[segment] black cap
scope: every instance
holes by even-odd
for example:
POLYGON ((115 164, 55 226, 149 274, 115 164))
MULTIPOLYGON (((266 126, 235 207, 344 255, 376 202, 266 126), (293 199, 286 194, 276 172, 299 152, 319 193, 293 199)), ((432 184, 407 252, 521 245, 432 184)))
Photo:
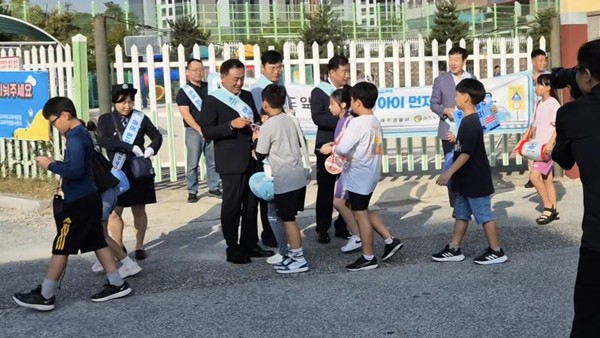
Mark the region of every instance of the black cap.
POLYGON ((134 95, 137 93, 137 89, 134 88, 133 84, 130 84, 127 83, 123 84, 116 84, 112 86, 112 101, 114 102, 119 94, 128 94, 130 93, 134 95))

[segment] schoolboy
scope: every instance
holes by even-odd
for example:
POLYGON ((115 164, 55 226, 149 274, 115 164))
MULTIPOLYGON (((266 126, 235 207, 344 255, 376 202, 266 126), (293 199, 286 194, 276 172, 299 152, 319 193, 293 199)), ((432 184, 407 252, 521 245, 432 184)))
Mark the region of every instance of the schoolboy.
POLYGON ((297 222, 295 218, 298 212, 304 210, 304 206, 307 180, 303 162, 303 155, 300 145, 301 141, 297 125, 292 117, 283 112, 283 106, 287 97, 285 87, 270 83, 262 92, 262 108, 269 117, 259 131, 255 129, 253 137, 256 143, 256 153, 258 160, 262 161, 268 156, 274 182, 274 202, 276 213, 283 223, 290 248, 283 260, 274 266, 278 273, 296 273, 308 271, 308 264, 303 254, 301 233, 297 222))
POLYGON ((440 252, 432 255, 433 260, 442 262, 453 261, 461 261, 465 258, 460 249, 471 215, 475 217, 476 222, 483 225, 489 246, 484 253, 474 259, 474 263, 484 265, 506 262, 507 258, 500 246, 496 224, 491 208, 491 200, 490 195, 494 193, 490 166, 488 161, 483 138, 483 131, 475 106, 484 99, 486 92, 482 83, 474 79, 464 79, 456 85, 455 103, 458 109, 462 110, 465 114, 458 131, 454 151, 454 160, 451 167, 437 179, 437 185, 447 185, 451 178, 450 188, 457 194, 454 212, 456 216, 452 241, 440 252))
POLYGON ((112 254, 105 240, 101 223, 102 209, 102 201, 93 180, 91 161, 93 146, 91 138, 86 128, 77 117, 73 102, 65 97, 53 97, 44 105, 42 114, 58 131, 66 137, 66 148, 63 161, 58 161, 42 156, 34 158, 39 166, 62 177, 62 190, 64 194, 64 206, 60 215, 55 215, 55 219, 62 220, 57 226, 57 234, 53 242, 51 259, 47 275, 42 284, 30 292, 13 294, 13 298, 18 305, 42 311, 49 311, 55 308, 55 294, 57 285, 66 268, 69 255, 94 251, 106 272, 108 283, 101 291, 90 298, 94 302, 101 302, 126 296, 132 291, 129 285, 120 277, 112 254))
MULTIPOLYGON (((375 85, 367 82, 359 82, 351 89, 351 109, 357 116, 348 124, 344 138, 332 150, 336 155, 351 158, 348 166, 342 171, 342 179, 348 192, 350 205, 358 225, 360 237, 362 241, 362 255, 353 263, 346 266, 348 271, 357 271, 374 269, 379 266, 373 252, 373 229, 385 240, 385 248, 381 260, 386 260, 393 256, 404 244, 398 239, 393 237, 378 214, 374 211, 367 209, 374 190, 380 178, 383 148, 382 143, 383 138, 382 127, 378 119, 374 115, 372 110, 376 103, 379 91, 375 85)), ((324 147, 333 147, 332 143, 327 143, 324 147)))

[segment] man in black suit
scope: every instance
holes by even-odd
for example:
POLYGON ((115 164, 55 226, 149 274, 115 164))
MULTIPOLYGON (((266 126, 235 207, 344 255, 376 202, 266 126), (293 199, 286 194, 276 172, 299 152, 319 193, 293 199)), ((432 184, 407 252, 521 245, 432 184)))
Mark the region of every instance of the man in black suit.
POLYGON ((214 147, 216 171, 220 174, 222 182, 223 201, 221 208, 221 219, 223 235, 227 245, 227 261, 237 264, 251 263, 250 257, 268 257, 274 255, 273 251, 265 251, 258 246, 257 223, 257 212, 258 200, 249 189, 248 181, 251 175, 255 172, 258 165, 252 155, 253 145, 251 140, 252 132, 251 125, 260 121, 251 93, 243 89, 245 74, 245 65, 237 59, 229 59, 222 64, 220 69, 221 83, 221 88, 214 91, 203 102, 199 122, 205 137, 214 141, 214 147), (238 243, 238 230, 241 219, 241 235, 238 243))
POLYGON ((571 337, 597 337, 600 332, 600 266, 600 191, 600 159, 598 152, 600 141, 600 62, 600 38, 586 43, 578 50, 578 64, 575 68, 575 76, 577 84, 583 95, 576 100, 566 104, 558 110, 556 120, 556 144, 552 153, 552 157, 562 168, 571 169, 576 162, 579 168, 583 191, 584 212, 582 226, 583 231, 574 296, 574 317, 571 337))
MULTIPOLYGON (((331 92, 348 84, 350 73, 350 68, 349 61, 345 56, 339 55, 335 55, 328 61, 328 85, 320 85, 312 90, 311 95, 311 112, 312 120, 318 128, 316 138, 316 146, 315 153, 317 161, 316 167, 318 188, 316 202, 316 230, 319 236, 318 242, 325 244, 330 242, 330 238, 328 232, 332 222, 333 203, 334 195, 334 189, 337 176, 327 172, 324 165, 328 155, 325 155, 320 152, 320 147, 324 144, 334 141, 334 134, 339 118, 332 115, 329 109, 331 92), (322 88, 329 92, 326 93, 322 88)), ((335 222, 335 236, 347 239, 351 236, 341 215, 335 222)))

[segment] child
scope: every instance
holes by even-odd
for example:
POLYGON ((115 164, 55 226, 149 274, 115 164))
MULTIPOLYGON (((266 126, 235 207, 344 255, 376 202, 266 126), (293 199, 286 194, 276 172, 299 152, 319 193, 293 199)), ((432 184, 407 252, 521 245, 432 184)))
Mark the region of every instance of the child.
POLYGON ((274 265, 277 272, 284 274, 306 272, 309 268, 303 254, 301 233, 295 218, 298 212, 304 210, 304 205, 307 181, 303 161, 303 156, 300 144, 304 141, 299 139, 299 127, 292 117, 283 112, 283 106, 286 101, 287 95, 285 87, 274 84, 270 84, 263 89, 262 96, 262 108, 269 118, 260 128, 260 132, 255 128, 253 136, 256 146, 255 152, 258 160, 262 161, 268 156, 274 182, 274 203, 277 215, 282 221, 290 248, 282 262, 274 265))
MULTIPOLYGON (((536 106, 534 117, 534 121, 525 133, 526 137, 534 136, 534 139, 545 145, 545 152, 549 158, 552 152, 556 136, 554 122, 555 124, 556 114, 560 106, 556 91, 551 86, 551 74, 542 74, 537 77, 536 83, 535 92, 541 99, 536 106)), ((558 219, 556 191, 553 182, 553 168, 554 162, 550 159, 548 161, 534 161, 529 179, 534 186, 543 203, 544 211, 536 220, 537 224, 544 225, 558 219)))
MULTIPOLYGON (((348 240, 346 244, 341 249, 342 252, 350 252, 361 248, 362 244, 360 239, 357 224, 353 214, 347 204, 348 198, 348 194, 344 186, 341 176, 338 176, 334 196, 334 206, 349 227, 353 235, 348 240)), ((343 135, 348 124, 353 117, 350 111, 351 99, 350 94, 351 86, 345 86, 336 90, 330 95, 330 104, 329 109, 333 115, 340 119, 337 124, 334 135, 334 143, 339 143, 343 135)), ((329 156, 330 152, 324 153, 322 148, 321 153, 329 156)), ((326 148, 328 151, 332 148, 326 148)))
POLYGON ((66 268, 68 255, 93 251, 105 269, 108 282, 104 289, 90 298, 94 302, 101 302, 126 296, 131 292, 131 288, 120 276, 113 257, 105 241, 101 223, 102 209, 102 201, 92 178, 91 159, 93 148, 92 141, 86 129, 77 118, 73 101, 64 97, 56 97, 50 99, 43 107, 43 116, 62 134, 66 136, 66 149, 63 161, 55 161, 47 157, 41 156, 34 158, 39 166, 61 176, 64 196, 64 206, 60 215, 55 215, 55 219, 62 220, 53 243, 50 264, 47 275, 42 284, 30 292, 13 294, 13 298, 18 305, 42 311, 54 310, 56 298, 55 294, 57 285, 66 268))
POLYGON ((474 106, 485 98, 485 89, 482 83, 474 79, 463 79, 456 87, 455 101, 457 108, 464 112, 464 116, 458 130, 454 152, 454 161, 451 167, 437 179, 437 185, 447 185, 449 180, 452 179, 451 190, 457 193, 456 202, 454 209, 455 216, 455 223, 452 241, 440 252, 432 255, 432 259, 442 262, 449 261, 462 261, 465 257, 461 252, 460 247, 468 226, 468 222, 472 214, 478 223, 482 224, 490 247, 480 256, 474 259, 474 263, 486 265, 505 262, 507 258, 500 246, 496 225, 492 211, 490 195, 494 193, 491 175, 491 171, 487 157, 483 139, 483 132, 480 121, 474 106))
POLYGON ((393 256, 404 244, 398 239, 393 237, 377 213, 368 209, 369 202, 380 177, 382 148, 382 128, 380 122, 373 114, 372 110, 376 103, 378 91, 375 85, 367 82, 359 82, 351 89, 351 109, 357 116, 349 122, 344 136, 337 145, 330 143, 323 145, 321 149, 325 152, 333 152, 339 156, 351 157, 349 164, 342 172, 342 180, 348 192, 351 209, 358 225, 359 234, 362 241, 362 255, 353 263, 346 266, 348 271, 357 271, 374 269, 379 266, 373 252, 373 229, 375 229, 385 241, 385 247, 382 260, 386 260, 393 256))

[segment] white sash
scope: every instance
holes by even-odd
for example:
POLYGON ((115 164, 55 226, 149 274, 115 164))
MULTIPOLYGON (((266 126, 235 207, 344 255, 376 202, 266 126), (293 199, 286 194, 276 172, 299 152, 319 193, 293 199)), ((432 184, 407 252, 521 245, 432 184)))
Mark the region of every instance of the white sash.
POLYGON ((321 89, 327 96, 330 96, 336 89, 332 84, 328 82, 322 81, 322 83, 321 81, 317 87, 317 88, 321 89))
MULTIPOLYGON (((143 112, 135 110, 131 113, 129 121, 126 127, 122 136, 122 141, 128 144, 133 144, 134 141, 140 129, 144 116, 145 116, 143 112)), ((115 154, 112 164, 114 169, 121 169, 126 159, 126 155, 121 152, 115 154)), ((114 128, 119 128, 116 124, 114 128)), ((112 118, 114 119, 114 115, 112 118)))
POLYGON ((185 93, 192 102, 198 111, 201 111, 202 101, 201 97, 198 94, 192 86, 188 84, 185 84, 182 88, 185 93))
POLYGON ((249 121, 254 122, 254 114, 252 110, 240 97, 233 94, 227 90, 222 88, 220 88, 215 90, 210 94, 234 110, 243 118, 249 121))

